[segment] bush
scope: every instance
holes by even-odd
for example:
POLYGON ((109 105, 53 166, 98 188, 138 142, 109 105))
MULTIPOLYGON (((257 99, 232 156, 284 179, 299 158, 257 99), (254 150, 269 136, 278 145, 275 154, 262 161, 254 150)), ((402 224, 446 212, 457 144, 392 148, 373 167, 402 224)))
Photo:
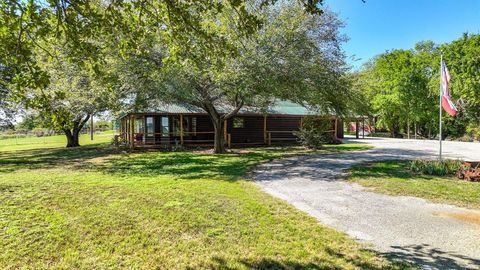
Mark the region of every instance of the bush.
POLYGON ((308 116, 303 119, 302 126, 299 131, 294 133, 298 138, 299 142, 306 147, 314 149, 318 149, 322 147, 323 144, 329 144, 336 143, 340 142, 336 140, 334 134, 334 127, 331 119, 327 119, 316 116, 308 116))
POLYGON ((463 162, 459 160, 444 160, 440 161, 436 160, 414 160, 410 162, 410 170, 412 171, 421 173, 429 175, 436 175, 440 176, 453 175, 463 166, 463 162))

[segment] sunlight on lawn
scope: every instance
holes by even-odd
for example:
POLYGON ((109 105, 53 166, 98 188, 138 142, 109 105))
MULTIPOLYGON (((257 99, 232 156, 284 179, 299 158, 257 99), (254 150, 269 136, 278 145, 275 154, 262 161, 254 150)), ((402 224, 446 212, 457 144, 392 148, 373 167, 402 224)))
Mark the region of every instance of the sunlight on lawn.
MULTIPOLYGON (((18 138, 0 139, 0 152, 5 151, 25 150, 34 149, 50 148, 65 147, 67 142, 65 135, 56 135, 54 136, 36 137, 18 138)), ((90 140, 90 134, 81 134, 79 138, 80 145, 87 145, 96 144, 109 143, 113 140, 114 131, 107 131, 94 134, 94 140, 90 140)))
POLYGON ((460 180, 452 176, 448 177, 433 176, 414 173, 408 170, 408 163, 404 161, 387 161, 367 165, 355 166, 349 172, 349 180, 374 189, 375 191, 391 195, 413 196, 427 199, 436 202, 447 203, 472 208, 480 208, 480 183, 470 182, 460 180))
MULTIPOLYGON (((343 234, 320 225, 317 221, 282 201, 274 198, 259 190, 253 182, 242 178, 254 165, 272 159, 305 151, 300 148, 253 149, 245 154, 210 155, 187 152, 166 153, 162 152, 122 153, 103 147, 83 147, 79 149, 36 149, 0 153, 0 212, 2 216, 0 220, 0 245, 3 249, 0 255, 0 265, 12 268, 127 268, 196 269, 200 268, 229 269, 359 269, 402 269, 401 265, 393 265, 357 244, 343 234)), ((332 146, 327 152, 352 150, 347 146, 332 146)))

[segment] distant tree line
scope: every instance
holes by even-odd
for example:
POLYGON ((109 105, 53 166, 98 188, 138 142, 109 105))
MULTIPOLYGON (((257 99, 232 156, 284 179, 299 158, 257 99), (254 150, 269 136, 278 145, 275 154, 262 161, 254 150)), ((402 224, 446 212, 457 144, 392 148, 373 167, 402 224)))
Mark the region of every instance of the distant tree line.
POLYGON ((440 58, 442 53, 451 75, 450 90, 459 112, 455 118, 444 113, 442 135, 453 139, 480 140, 480 34, 473 35, 465 34, 460 38, 449 43, 437 44, 430 41, 420 42, 416 44, 415 48, 407 50, 397 49, 380 54, 364 65, 361 70, 352 74, 352 79, 356 88, 364 94, 364 101, 369 114, 378 116, 377 128, 388 130, 392 137, 402 136, 401 134, 417 132, 418 135, 427 138, 437 137, 439 133, 439 102, 440 58))

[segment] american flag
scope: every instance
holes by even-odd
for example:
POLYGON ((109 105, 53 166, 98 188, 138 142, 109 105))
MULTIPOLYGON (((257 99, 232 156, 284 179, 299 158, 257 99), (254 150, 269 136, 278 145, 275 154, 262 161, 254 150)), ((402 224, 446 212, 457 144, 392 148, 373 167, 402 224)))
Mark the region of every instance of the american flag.
POLYGON ((445 63, 442 58, 441 63, 441 74, 440 87, 441 103, 443 108, 448 114, 452 116, 456 116, 458 112, 458 111, 451 99, 449 88, 449 84, 451 77, 448 71, 448 69, 445 63))

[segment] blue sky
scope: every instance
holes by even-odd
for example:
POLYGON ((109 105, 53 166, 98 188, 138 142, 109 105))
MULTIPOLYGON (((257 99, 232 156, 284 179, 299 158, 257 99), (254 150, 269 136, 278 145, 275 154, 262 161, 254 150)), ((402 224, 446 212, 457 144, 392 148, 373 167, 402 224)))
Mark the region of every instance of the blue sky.
POLYGON ((339 14, 340 18, 346 23, 346 27, 341 31, 351 39, 343 46, 348 56, 355 56, 359 61, 350 60, 350 64, 357 68, 372 57, 391 49, 398 48, 408 49, 413 47, 418 41, 431 40, 437 43, 449 42, 458 38, 465 32, 480 34, 480 0, 365 0, 365 4, 360 0, 325 0, 325 5, 339 14))

